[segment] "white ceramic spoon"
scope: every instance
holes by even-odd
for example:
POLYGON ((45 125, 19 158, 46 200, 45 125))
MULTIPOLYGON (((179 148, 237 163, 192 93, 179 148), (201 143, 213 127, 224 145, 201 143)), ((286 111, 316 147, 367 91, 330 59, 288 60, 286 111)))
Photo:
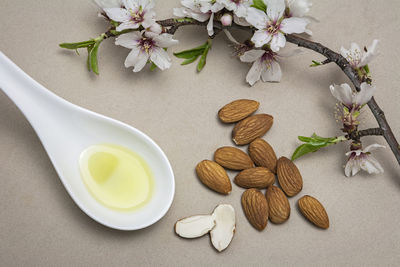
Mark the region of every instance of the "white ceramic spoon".
POLYGON ((166 156, 157 144, 146 135, 140 131, 123 123, 87 110, 68 102, 52 93, 35 81, 25 73, 0 51, 0 87, 19 108, 35 130, 67 191, 75 202, 85 213, 98 222, 109 227, 122 230, 134 230, 146 227, 156 222, 163 217, 169 208, 173 200, 175 187, 173 171, 166 156), (109 209, 97 202, 88 191, 80 176, 79 165, 79 157, 82 151, 92 144, 108 143, 120 145, 135 151, 148 163, 154 175, 155 187, 153 197, 147 205, 138 210, 130 212, 122 212, 109 209))

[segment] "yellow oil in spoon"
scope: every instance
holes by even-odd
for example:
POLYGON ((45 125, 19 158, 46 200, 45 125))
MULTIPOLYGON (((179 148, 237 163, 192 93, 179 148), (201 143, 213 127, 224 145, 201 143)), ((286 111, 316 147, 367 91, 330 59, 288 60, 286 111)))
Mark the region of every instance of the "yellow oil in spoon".
POLYGON ((146 162, 138 155, 134 152, 130 150, 120 146, 108 144, 92 145, 84 150, 81 154, 79 162, 81 176, 89 191, 94 197, 98 201, 109 208, 121 210, 131 210, 139 208, 145 205, 151 198, 153 191, 154 183, 151 171, 146 162))

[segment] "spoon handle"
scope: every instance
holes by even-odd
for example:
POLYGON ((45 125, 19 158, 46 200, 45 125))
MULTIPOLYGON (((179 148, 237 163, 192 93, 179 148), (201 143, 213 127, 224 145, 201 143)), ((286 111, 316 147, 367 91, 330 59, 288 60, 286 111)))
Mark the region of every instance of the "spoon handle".
POLYGON ((52 93, 33 79, 23 71, 6 56, 0 51, 0 88, 16 105, 22 112, 34 128, 36 129, 37 124, 43 124, 47 118, 52 117, 58 113, 55 111, 60 111, 60 104, 65 103, 66 101, 52 93))

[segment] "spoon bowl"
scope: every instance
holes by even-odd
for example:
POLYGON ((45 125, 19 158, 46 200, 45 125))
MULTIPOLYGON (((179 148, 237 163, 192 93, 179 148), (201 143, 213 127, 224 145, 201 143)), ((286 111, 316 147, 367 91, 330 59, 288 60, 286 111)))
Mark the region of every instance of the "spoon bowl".
POLYGON ((167 157, 158 145, 150 138, 142 132, 124 123, 93 112, 73 104, 55 95, 31 78, 2 53, 0 51, 0 87, 18 107, 29 121, 43 145, 60 179, 71 197, 80 208, 89 216, 103 225, 120 230, 135 230, 144 228, 158 221, 165 215, 173 201, 175 186, 173 171, 167 157), (151 200, 145 206, 133 211, 122 211, 114 210, 102 205, 90 194, 81 177, 79 167, 79 159, 81 152, 93 144, 113 144, 125 147, 139 154, 148 164, 152 172, 154 180, 154 190, 151 200))

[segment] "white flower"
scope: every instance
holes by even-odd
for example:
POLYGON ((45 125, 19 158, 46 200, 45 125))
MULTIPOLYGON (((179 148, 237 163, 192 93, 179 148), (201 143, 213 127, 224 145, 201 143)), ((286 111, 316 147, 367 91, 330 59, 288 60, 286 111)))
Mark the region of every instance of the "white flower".
POLYGON ((98 7, 102 8, 100 9, 111 8, 118 8, 123 6, 122 0, 94 0, 94 1, 98 7))
POLYGON ((103 8, 109 18, 117 22, 122 23, 115 30, 120 31, 127 29, 138 29, 141 25, 145 28, 152 26, 155 22, 155 13, 152 9, 154 8, 154 3, 150 0, 122 0, 123 4, 125 8, 103 8))
POLYGON ((232 11, 236 16, 240 18, 242 17, 246 17, 247 13, 247 9, 250 7, 251 3, 249 0, 216 0, 216 2, 222 4, 227 10, 232 11))
POLYGON ((375 92, 376 87, 365 82, 360 84, 360 91, 355 93, 347 83, 339 85, 334 84, 330 86, 330 90, 332 94, 337 100, 345 105, 350 111, 353 107, 358 108, 367 103, 371 99, 375 92))
POLYGON ((252 86, 261 78, 264 82, 280 82, 282 74, 280 66, 276 59, 277 54, 271 50, 258 50, 254 49, 246 52, 239 58, 243 62, 250 62, 248 63, 254 62, 248 73, 246 77, 246 81, 252 86))
POLYGON ((311 5, 312 7, 312 3, 308 0, 285 0, 286 4, 286 7, 290 8, 289 9, 289 16, 300 17, 304 17, 310 10, 311 5))
POLYGON ((248 10, 246 18, 249 23, 258 29, 254 34, 251 40, 254 42, 256 47, 261 47, 264 45, 269 43, 272 51, 276 52, 286 44, 286 40, 284 34, 298 33, 302 33, 306 31, 306 27, 309 23, 308 19, 295 17, 284 18, 285 4, 284 0, 263 0, 267 7, 267 11, 266 13, 258 9, 250 7, 248 10))
POLYGON ((214 13, 215 13, 223 9, 224 7, 222 4, 218 3, 213 0, 182 0, 181 3, 184 6, 180 8, 174 8, 173 14, 178 17, 185 17, 192 18, 198 21, 203 22, 209 20, 209 23, 207 24, 207 28, 209 36, 212 36, 214 33, 213 27, 214 13))
POLYGON ((347 60, 353 68, 358 68, 362 67, 366 65, 374 59, 379 54, 377 50, 377 46, 379 42, 380 41, 375 39, 372 43, 367 49, 367 51, 361 50, 358 44, 354 43, 351 43, 351 46, 349 50, 348 50, 343 47, 341 47, 341 55, 347 59, 347 60))
POLYGON ((368 172, 370 174, 375 173, 373 174, 383 173, 384 171, 382 167, 378 161, 372 156, 370 151, 372 151, 378 148, 384 148, 386 147, 378 144, 373 144, 362 150, 353 150, 345 154, 349 157, 348 161, 345 167, 345 174, 347 177, 356 175, 361 169, 368 172))
POLYGON ((165 33, 159 34, 152 32, 146 32, 143 34, 137 31, 134 31, 121 35, 116 38, 115 44, 123 46, 132 50, 128 55, 125 61, 125 67, 134 67, 133 71, 137 72, 143 69, 143 68, 149 60, 162 70, 168 69, 171 65, 171 60, 166 52, 163 48, 169 47, 178 43, 177 40, 172 39, 173 35, 165 33))

